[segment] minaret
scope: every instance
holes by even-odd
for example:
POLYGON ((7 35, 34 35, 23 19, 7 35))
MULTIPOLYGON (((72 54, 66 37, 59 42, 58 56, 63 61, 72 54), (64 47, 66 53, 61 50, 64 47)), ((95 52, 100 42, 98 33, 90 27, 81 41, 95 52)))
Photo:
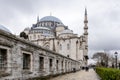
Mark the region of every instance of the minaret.
POLYGON ((39 21, 39 16, 37 16, 37 24, 39 21))
POLYGON ((85 7, 85 12, 84 25, 84 41, 85 39, 84 48, 84 55, 85 61, 85 65, 87 65, 88 55, 88 27, 87 23, 88 25, 87 14, 87 9, 85 7))

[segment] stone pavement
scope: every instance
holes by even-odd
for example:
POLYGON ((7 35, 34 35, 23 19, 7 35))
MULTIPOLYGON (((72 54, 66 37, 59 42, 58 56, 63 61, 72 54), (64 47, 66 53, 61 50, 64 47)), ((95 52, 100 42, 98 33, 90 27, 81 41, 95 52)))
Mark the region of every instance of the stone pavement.
POLYGON ((56 77, 52 79, 49 80, 100 80, 97 75, 95 71, 93 69, 89 69, 89 71, 82 70, 77 72, 63 75, 56 77))

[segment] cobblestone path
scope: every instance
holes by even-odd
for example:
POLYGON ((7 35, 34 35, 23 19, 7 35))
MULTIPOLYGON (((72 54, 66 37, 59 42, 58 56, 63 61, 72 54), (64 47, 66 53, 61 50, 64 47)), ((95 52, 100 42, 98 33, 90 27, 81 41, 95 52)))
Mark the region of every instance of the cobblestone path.
POLYGON ((89 71, 82 70, 75 73, 72 73, 64 75, 59 76, 49 80, 100 80, 97 75, 95 71, 93 69, 89 69, 89 71))

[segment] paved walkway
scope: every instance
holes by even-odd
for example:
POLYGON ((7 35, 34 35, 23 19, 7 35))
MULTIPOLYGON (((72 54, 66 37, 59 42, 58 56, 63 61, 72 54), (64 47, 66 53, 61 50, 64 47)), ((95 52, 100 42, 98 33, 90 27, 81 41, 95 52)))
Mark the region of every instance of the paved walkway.
POLYGON ((97 75, 93 69, 89 69, 89 71, 82 70, 75 73, 72 73, 64 75, 59 76, 49 80, 100 80, 97 75))

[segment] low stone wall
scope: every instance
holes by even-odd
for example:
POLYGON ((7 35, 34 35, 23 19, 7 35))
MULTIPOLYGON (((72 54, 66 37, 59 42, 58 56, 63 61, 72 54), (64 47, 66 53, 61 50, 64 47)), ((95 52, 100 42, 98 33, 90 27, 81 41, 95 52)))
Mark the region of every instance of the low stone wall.
POLYGON ((11 34, 0 30, 0 54, 1 58, 0 67, 0 73, 3 73, 1 74, 0 75, 0 80, 2 80, 9 79, 7 80, 14 79, 26 79, 36 77, 52 75, 60 74, 73 71, 73 69, 78 70, 79 70, 81 65, 80 62, 74 60, 59 54, 55 52, 44 48, 40 46, 34 44, 30 42, 23 39, 18 38, 15 36, 11 34))

